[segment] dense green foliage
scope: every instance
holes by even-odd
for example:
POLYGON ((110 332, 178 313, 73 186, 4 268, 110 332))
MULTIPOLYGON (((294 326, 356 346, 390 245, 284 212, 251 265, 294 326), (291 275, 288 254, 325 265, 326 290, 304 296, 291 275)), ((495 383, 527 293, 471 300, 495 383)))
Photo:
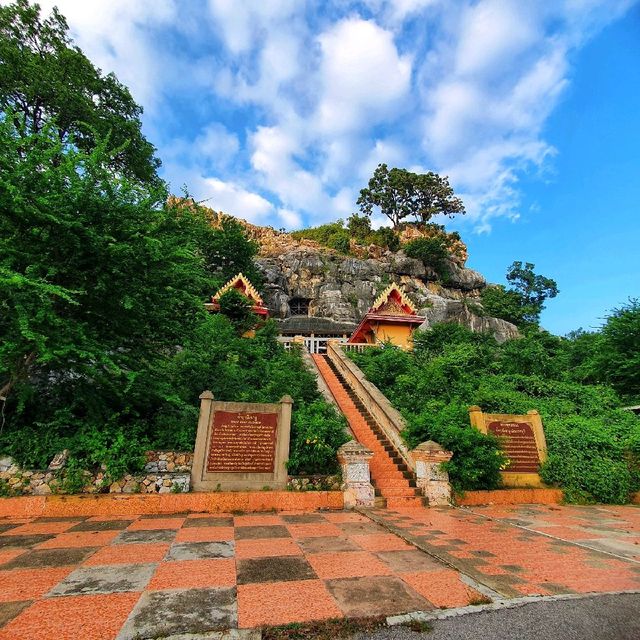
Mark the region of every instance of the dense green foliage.
POLYGON ((604 376, 604 379, 614 386, 620 395, 630 401, 640 401, 640 303, 639 299, 633 299, 609 315, 601 332, 602 340, 600 355, 595 358, 604 376))
POLYGON ((558 293, 557 284, 553 279, 534 273, 535 264, 527 263, 523 266, 522 262, 516 261, 509 267, 506 277, 510 285, 509 289, 501 285, 489 286, 482 292, 482 304, 485 311, 488 315, 506 320, 521 328, 537 326, 546 300, 556 297, 558 293))
POLYGON ((408 257, 420 260, 427 267, 434 270, 442 279, 446 279, 449 275, 449 271, 450 251, 444 236, 435 236, 415 239, 409 242, 405 245, 404 250, 408 257))
POLYGON ((219 297, 220 313, 228 318, 236 328, 239 334, 242 335, 254 327, 257 323, 258 319, 252 311, 252 303, 248 298, 235 289, 229 289, 219 297))
POLYGON ((344 420, 319 395, 314 377, 305 367, 299 351, 285 351, 276 340, 277 328, 273 322, 268 322, 257 331, 254 339, 242 338, 233 322, 221 314, 206 317, 184 345, 157 373, 166 386, 158 393, 165 399, 151 419, 150 430, 154 435, 154 447, 188 449, 193 448, 198 412, 198 396, 203 389, 210 389, 217 400, 256 402, 278 402, 283 395, 289 395, 294 399, 291 443, 290 472, 330 473, 336 466, 335 450, 347 440, 344 420))
POLYGON ((336 411, 332 405, 322 400, 317 400, 309 404, 304 405, 294 414, 292 426, 293 437, 290 449, 288 468, 291 474, 311 474, 320 472, 331 473, 338 471, 338 465, 336 453, 338 447, 345 443, 349 439, 346 432, 346 425, 344 417, 336 411))
POLYGON ((41 18, 38 5, 29 5, 28 0, 17 0, 12 4, 0 8, 0 110, 15 112, 23 135, 36 134, 48 125, 53 127, 61 143, 71 142, 81 150, 91 151, 99 138, 110 147, 109 162, 112 167, 134 178, 149 181, 157 181, 157 169, 160 163, 154 155, 155 149, 141 134, 141 107, 135 103, 128 89, 120 83, 113 74, 103 75, 70 40, 65 19, 55 8, 47 19, 41 18))
POLYGON ((400 247, 399 235, 394 230, 385 227, 375 230, 371 229, 370 218, 354 214, 348 219, 346 228, 342 220, 311 228, 293 232, 291 236, 297 239, 308 239, 346 255, 351 254, 351 240, 354 239, 355 243, 362 246, 375 245, 391 251, 397 251, 400 247))
MULTIPOLYGON (((228 263, 222 254, 218 265, 207 249, 214 244, 236 249, 234 256, 250 256, 255 249, 233 224, 213 229, 205 212, 197 207, 162 206, 167 194, 156 186, 146 188, 113 171, 108 152, 101 144, 89 153, 63 147, 52 129, 22 138, 10 119, 0 120, 0 385, 6 401, 0 447, 28 466, 43 467, 57 451, 68 447, 77 463, 87 466, 106 464, 112 478, 137 466, 145 446, 193 447, 199 392, 210 387, 219 399, 276 401, 285 393, 293 396, 301 410, 306 402, 322 412, 313 378, 303 367, 299 353, 286 354, 273 336, 273 327, 263 329, 256 341, 239 338, 246 328, 248 305, 225 296, 223 311, 231 317, 209 317, 204 311, 202 294, 228 263)), ((329 447, 342 444, 336 429, 316 434, 329 447)), ((298 464, 312 467, 321 460, 313 450, 310 461, 296 442, 298 464)), ((296 423, 308 438, 309 429, 298 416, 296 423)), ((312 408, 304 413, 314 425, 312 408)))
POLYGON ((344 254, 348 254, 350 250, 350 236, 348 230, 345 228, 342 219, 336 222, 298 231, 292 232, 291 236, 296 239, 308 239, 344 254))
POLYGON ((615 310, 605 318, 605 322, 599 331, 587 332, 580 330, 571 333, 568 337, 572 343, 571 358, 569 364, 575 378, 588 383, 603 383, 612 385, 627 405, 640 404, 640 302, 636 299, 631 299, 628 303, 615 310))
POLYGON ((357 203, 364 214, 370 217, 375 207, 391 220, 395 228, 404 220, 411 219, 426 223, 435 215, 439 214, 452 217, 456 214, 464 214, 465 210, 461 199, 455 196, 447 177, 442 177, 432 172, 421 174, 412 173, 405 169, 393 168, 389 170, 386 164, 379 164, 367 186, 361 190, 357 203))
POLYGON ((640 489, 640 420, 631 413, 620 409, 620 398, 609 386, 584 384, 577 380, 569 364, 574 357, 574 340, 554 336, 542 331, 533 331, 521 338, 499 345, 491 336, 473 333, 459 325, 445 324, 415 335, 413 352, 406 352, 390 347, 369 350, 353 356, 368 378, 382 390, 407 419, 406 441, 412 446, 431 438, 455 452, 449 470, 454 486, 464 489, 497 487, 499 466, 503 463, 495 440, 474 432, 470 426, 467 410, 470 405, 480 405, 485 412, 522 413, 534 408, 539 410, 543 419, 550 457, 542 472, 544 480, 565 488, 567 500, 625 502, 630 491, 640 489))
POLYGON ((343 421, 332 415, 325 426, 319 417, 330 414, 298 352, 286 353, 276 340, 273 325, 263 326, 255 340, 241 338, 248 306, 229 295, 224 301, 222 314, 212 318, 202 306, 209 295, 240 270, 258 286, 260 282, 253 258, 258 250, 238 222, 228 219, 215 226, 209 212, 187 199, 167 199, 166 187, 156 176, 157 161, 139 129, 140 110, 114 76, 103 77, 69 41, 64 20, 56 13, 42 22, 37 9, 21 2, 0 9, 0 449, 27 467, 43 468, 61 449, 70 449, 69 468, 78 479, 83 468, 105 466, 108 480, 141 467, 143 450, 149 447, 193 448, 200 392, 209 387, 219 399, 273 402, 288 393, 295 399, 292 444, 297 456, 291 465, 321 473, 330 462, 318 454, 316 445, 336 448, 345 439, 343 421))
POLYGON ((205 269, 212 277, 208 283, 207 294, 213 294, 224 284, 239 273, 243 273, 255 287, 260 288, 263 281, 262 275, 256 266, 254 259, 259 249, 258 243, 248 239, 242 224, 230 217, 223 219, 220 224, 212 229, 209 219, 209 210, 201 208, 190 201, 191 216, 195 214, 207 218, 207 225, 201 228, 201 235, 197 239, 200 253, 204 260, 205 269))

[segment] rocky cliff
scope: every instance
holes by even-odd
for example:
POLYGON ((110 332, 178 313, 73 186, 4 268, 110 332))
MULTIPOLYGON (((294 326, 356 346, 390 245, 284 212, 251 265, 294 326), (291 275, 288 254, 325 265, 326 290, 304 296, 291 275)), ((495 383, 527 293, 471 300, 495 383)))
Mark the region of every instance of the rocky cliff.
MULTIPOLYGON (((257 261, 265 280, 263 291, 265 304, 286 333, 306 332, 305 327, 320 329, 325 333, 347 334, 352 331, 382 290, 392 282, 402 285, 421 316, 427 318, 421 328, 427 328, 437 322, 457 322, 477 331, 489 331, 501 342, 519 335, 515 325, 500 319, 486 316, 481 307, 480 296, 487 283, 481 274, 464 266, 467 256, 466 246, 458 240, 452 252, 446 284, 420 261, 406 256, 403 251, 391 252, 376 246, 363 247, 355 245, 351 248, 357 257, 340 254, 311 240, 293 238, 290 234, 267 227, 260 227, 241 221, 250 237, 258 243, 260 248, 257 261), (313 319, 305 325, 304 318, 313 319)), ((400 234, 404 243, 420 234, 414 227, 409 227, 400 234)), ((213 224, 217 224, 224 215, 211 211, 213 224)))
MULTIPOLYGON (((265 302, 273 317, 280 320, 284 328, 301 327, 297 313, 300 309, 299 305, 308 303, 308 317, 333 321, 336 334, 348 331, 355 327, 380 292, 392 282, 401 284, 425 321, 421 329, 438 322, 458 322, 476 331, 491 331, 499 342, 519 336, 515 326, 503 320, 485 316, 480 303, 480 293, 487 285, 483 276, 476 271, 464 267, 466 247, 457 251, 449 265, 450 274, 445 285, 439 279, 436 273, 425 267, 421 261, 407 257, 402 251, 395 252, 383 251, 378 247, 366 247, 362 257, 345 256, 309 240, 295 240, 288 234, 269 229, 247 225, 248 231, 260 244, 258 263, 265 279, 264 292, 265 302)), ((331 324, 325 323, 324 331, 329 332, 331 324)))

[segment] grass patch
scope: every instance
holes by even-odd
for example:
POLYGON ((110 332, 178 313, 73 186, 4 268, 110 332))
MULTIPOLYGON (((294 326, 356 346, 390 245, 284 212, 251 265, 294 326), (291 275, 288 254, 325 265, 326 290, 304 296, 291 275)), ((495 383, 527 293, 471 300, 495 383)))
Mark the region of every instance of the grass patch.
POLYGON ((418 633, 425 633, 430 632, 434 629, 430 622, 418 620, 411 620, 401 625, 412 631, 418 633))
POLYGON ((361 618, 343 618, 303 623, 295 623, 279 626, 267 627, 262 630, 262 640, 333 640, 337 638, 348 638, 357 633, 366 633, 375 631, 386 626, 386 616, 381 616, 361 618))

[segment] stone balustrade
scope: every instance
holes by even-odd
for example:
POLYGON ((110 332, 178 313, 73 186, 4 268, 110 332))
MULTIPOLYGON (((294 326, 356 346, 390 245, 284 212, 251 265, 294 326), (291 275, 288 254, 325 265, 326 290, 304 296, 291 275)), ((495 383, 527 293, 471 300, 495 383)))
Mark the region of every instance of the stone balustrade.
POLYGON ((352 508, 356 506, 373 507, 375 499, 375 492, 370 477, 369 462, 374 452, 352 439, 338 449, 338 460, 341 466, 343 482, 342 488, 344 493, 344 508, 352 508))
POLYGON ((405 422, 401 414, 391 404, 381 391, 366 378, 364 374, 350 358, 344 354, 344 345, 331 341, 328 344, 327 354, 331 361, 361 401, 410 469, 414 471, 414 461, 401 435, 406 426, 405 422))
POLYGON ((430 506, 447 506, 451 504, 451 487, 449 480, 448 472, 443 468, 442 464, 449 461, 453 456, 452 452, 446 450, 439 444, 433 441, 426 441, 410 452, 414 460, 417 485, 427 499, 430 506))

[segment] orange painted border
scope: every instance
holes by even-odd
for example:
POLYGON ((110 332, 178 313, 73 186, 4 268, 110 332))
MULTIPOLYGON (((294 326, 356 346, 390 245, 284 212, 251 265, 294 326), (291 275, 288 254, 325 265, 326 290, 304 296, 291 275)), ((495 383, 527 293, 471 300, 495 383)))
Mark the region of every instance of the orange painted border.
POLYGON ((339 510, 344 508, 344 494, 338 491, 314 492, 268 492, 217 492, 174 494, 116 494, 82 495, 29 496, 9 498, 0 498, 0 517, 33 517, 44 516, 48 517, 149 514, 187 512, 203 512, 208 513, 246 511, 250 512, 292 510, 311 511, 319 509, 328 509, 339 510))
POLYGON ((491 504, 500 504, 504 505, 515 504, 557 504, 562 502, 563 498, 563 493, 561 489, 539 488, 523 488, 519 489, 506 489, 487 491, 466 491, 463 496, 456 497, 456 504, 464 506, 471 506, 491 504))

